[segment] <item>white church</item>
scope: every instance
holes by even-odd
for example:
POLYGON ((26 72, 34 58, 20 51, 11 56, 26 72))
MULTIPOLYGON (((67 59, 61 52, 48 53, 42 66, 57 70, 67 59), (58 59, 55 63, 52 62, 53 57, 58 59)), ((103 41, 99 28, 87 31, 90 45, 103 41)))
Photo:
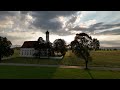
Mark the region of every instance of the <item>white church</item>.
MULTIPOLYGON (((35 44, 39 43, 37 42, 39 41, 25 41, 22 46, 20 50, 20 56, 23 57, 34 57, 34 54, 38 52, 38 50, 35 50, 35 44)), ((42 41, 44 42, 42 43, 46 43, 49 42, 49 33, 47 30, 46 35, 46 41, 43 40, 42 37, 38 37, 40 38, 37 40, 42 41)), ((49 48, 43 48, 45 49, 40 52, 42 52, 42 56, 46 56, 44 57, 48 56, 48 52, 49 54, 48 49, 49 48)))

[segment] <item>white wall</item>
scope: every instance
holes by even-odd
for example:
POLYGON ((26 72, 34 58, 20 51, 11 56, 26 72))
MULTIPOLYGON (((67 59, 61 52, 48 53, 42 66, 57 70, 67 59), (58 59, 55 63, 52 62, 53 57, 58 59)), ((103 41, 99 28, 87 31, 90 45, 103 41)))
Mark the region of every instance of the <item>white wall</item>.
POLYGON ((20 51, 20 56, 23 57, 34 57, 33 54, 38 51, 33 48, 21 48, 20 51))

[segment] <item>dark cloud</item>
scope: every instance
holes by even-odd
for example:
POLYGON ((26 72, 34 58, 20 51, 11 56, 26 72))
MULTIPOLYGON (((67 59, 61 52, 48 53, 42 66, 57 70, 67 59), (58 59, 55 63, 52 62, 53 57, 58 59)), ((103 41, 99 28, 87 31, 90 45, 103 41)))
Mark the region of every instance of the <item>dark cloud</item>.
POLYGON ((57 17, 61 16, 65 17, 72 16, 68 21, 66 24, 66 27, 68 27, 70 23, 73 24, 76 20, 77 18, 78 17, 73 15, 77 13, 77 11, 1 11, 0 14, 0 20, 3 19, 5 19, 6 16, 13 16, 20 15, 19 19, 18 17, 19 20, 14 20, 15 23, 19 22, 17 23, 19 23, 25 20, 26 19, 26 15, 29 14, 36 20, 32 23, 29 24, 32 24, 28 26, 28 29, 41 30, 39 31, 45 32, 46 30, 50 30, 49 31, 54 33, 55 34, 60 35, 64 36, 62 35, 71 35, 72 33, 68 31, 65 31, 65 28, 62 28, 63 24, 63 22, 58 21, 60 20, 55 20, 55 18, 59 18, 57 17))
POLYGON ((82 27, 82 28, 78 26, 77 26, 73 28, 72 27, 68 29, 72 31, 73 30, 74 31, 78 31, 87 32, 93 34, 95 30, 97 32, 99 30, 100 32, 100 30, 104 32, 97 33, 99 34, 117 34, 118 35, 119 34, 120 36, 120 29, 115 29, 113 28, 120 27, 120 23, 114 24, 104 24, 103 22, 99 22, 99 23, 94 24, 89 27, 90 28, 82 27), (114 29, 110 31, 111 30, 104 31, 106 29, 114 29))
POLYGON ((91 25, 89 29, 92 31, 93 30, 95 30, 102 29, 104 25, 103 24, 105 23, 102 22, 101 22, 91 25))
POLYGON ((63 23, 59 21, 54 21, 54 22, 50 20, 57 18, 59 16, 69 16, 74 14, 78 11, 33 11, 32 13, 31 11, 31 15, 35 18, 35 22, 34 20, 33 25, 37 28, 42 28, 44 30, 49 30, 47 29, 54 31, 52 32, 56 32, 58 30, 62 29, 62 27, 63 23))
POLYGON ((75 30, 76 31, 80 31, 85 30, 83 31, 88 31, 90 29, 83 27, 76 26, 73 28, 74 27, 69 28, 70 31, 75 30))
POLYGON ((103 32, 98 33, 96 34, 111 34, 118 35, 120 34, 119 29, 117 30, 113 29, 112 31, 104 31, 106 29, 111 29, 117 27, 119 27, 120 25, 120 23, 114 24, 106 24, 103 22, 99 22, 88 27, 89 28, 81 27, 79 26, 81 25, 78 25, 74 27, 73 28, 73 23, 76 21, 77 17, 77 15, 74 15, 78 12, 76 11, 0 11, 0 20, 5 19, 6 16, 14 16, 18 14, 19 12, 21 16, 20 19, 20 21, 24 21, 25 18, 27 14, 30 14, 34 19, 35 17, 35 21, 33 23, 29 23, 32 24, 28 26, 28 29, 32 29, 37 28, 34 30, 41 30, 42 32, 46 32, 44 31, 48 30, 53 33, 59 35, 70 35, 72 34, 71 31, 82 31, 82 32, 94 34, 95 30, 97 32, 97 30, 101 30, 102 31, 103 29, 103 32), (58 17, 60 16, 64 16, 62 17, 67 16, 65 17, 71 16, 71 18, 66 22, 65 27, 65 28, 62 28, 63 22, 57 21, 59 20, 53 20, 58 17), (68 31, 65 31, 65 30, 67 27, 68 31))
MULTIPOLYGON (((0 20, 2 20, 6 18, 6 16, 15 16, 19 13, 20 14, 24 14, 22 16, 24 15, 24 16, 28 14, 29 13, 31 12, 29 11, 0 11, 0 20)), ((21 18, 22 18, 22 17, 21 17, 21 18)))
POLYGON ((34 27, 40 28, 45 30, 49 30, 50 29, 54 31, 56 31, 62 28, 62 23, 58 21, 54 22, 49 21, 51 20, 46 20, 42 18, 43 19, 38 19, 32 24, 36 26, 34 27))
POLYGON ((70 30, 73 31, 71 30, 77 31, 90 32, 91 33, 95 31, 96 30, 100 30, 96 28, 101 28, 103 26, 103 22, 99 22, 99 23, 94 24, 90 26, 88 27, 90 28, 85 27, 81 27, 78 25, 73 28, 74 27, 70 27, 69 30, 70 30))
POLYGON ((16 14, 16 12, 14 11, 0 11, 0 16, 12 16, 16 14))
POLYGON ((17 13, 16 12, 10 11, 0 11, 0 20, 4 20, 6 16, 13 16, 17 13))
POLYGON ((43 17, 47 18, 51 18, 50 19, 55 17, 58 16, 69 16, 77 12, 78 11, 34 11, 30 13, 32 14, 30 15, 37 17, 42 17, 45 18, 43 17))
POLYGON ((52 33, 56 34, 57 32, 58 35, 63 36, 72 35, 72 33, 64 30, 60 30, 52 33))
POLYGON ((108 29, 120 26, 120 23, 116 24, 105 24, 102 22, 100 23, 96 23, 98 24, 91 25, 90 29, 93 30, 91 29, 95 30, 99 30, 108 29))
POLYGON ((100 34, 105 35, 120 35, 120 29, 113 29, 115 30, 107 31, 106 31, 98 33, 98 35, 102 35, 100 34))

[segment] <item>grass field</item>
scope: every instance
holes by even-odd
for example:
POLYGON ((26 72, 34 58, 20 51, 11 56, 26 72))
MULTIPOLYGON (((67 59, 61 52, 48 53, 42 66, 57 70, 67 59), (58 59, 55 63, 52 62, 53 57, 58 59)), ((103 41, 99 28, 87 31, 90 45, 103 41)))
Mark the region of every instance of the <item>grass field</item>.
MULTIPOLYGON (((15 50, 15 52, 13 56, 9 59, 4 60, 1 62, 6 63, 23 63, 28 64, 26 63, 31 64, 41 64, 56 65, 69 65, 84 66, 85 64, 83 59, 81 59, 77 58, 71 51, 68 51, 63 59, 61 60, 45 59, 28 58, 24 58, 19 56, 19 51, 17 50, 15 50)), ((89 62, 89 66, 97 66, 112 67, 120 67, 120 50, 116 50, 118 51, 93 51, 90 53, 93 59, 92 62, 89 62)))
MULTIPOLYGON (((71 69, 55 67, 46 67, 28 66, 0 66, 0 79, 120 79, 120 71, 100 70, 89 70, 71 69)), ((33 64, 40 64, 57 65, 71 65, 84 66, 84 60, 77 58, 71 51, 67 52, 65 56, 62 60, 44 59, 28 58, 24 58, 19 56, 19 50, 15 50, 15 52, 13 56, 7 59, 1 61, 4 63, 16 63, 33 64)), ((95 66, 100 67, 98 66, 111 67, 120 67, 120 51, 93 51, 90 53, 93 59, 92 62, 89 62, 89 66, 95 66)))
POLYGON ((86 71, 88 70, 72 69, 65 69, 61 68, 49 67, 42 67, 26 66, 0 66, 0 79, 120 79, 120 71, 103 71, 92 70, 86 71))

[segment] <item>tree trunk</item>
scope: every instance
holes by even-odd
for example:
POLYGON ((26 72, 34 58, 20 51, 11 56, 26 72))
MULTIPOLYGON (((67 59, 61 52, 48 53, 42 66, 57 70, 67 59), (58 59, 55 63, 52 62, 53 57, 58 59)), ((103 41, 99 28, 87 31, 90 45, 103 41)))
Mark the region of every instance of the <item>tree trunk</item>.
POLYGON ((85 61, 86 67, 85 69, 88 69, 88 60, 85 61))

